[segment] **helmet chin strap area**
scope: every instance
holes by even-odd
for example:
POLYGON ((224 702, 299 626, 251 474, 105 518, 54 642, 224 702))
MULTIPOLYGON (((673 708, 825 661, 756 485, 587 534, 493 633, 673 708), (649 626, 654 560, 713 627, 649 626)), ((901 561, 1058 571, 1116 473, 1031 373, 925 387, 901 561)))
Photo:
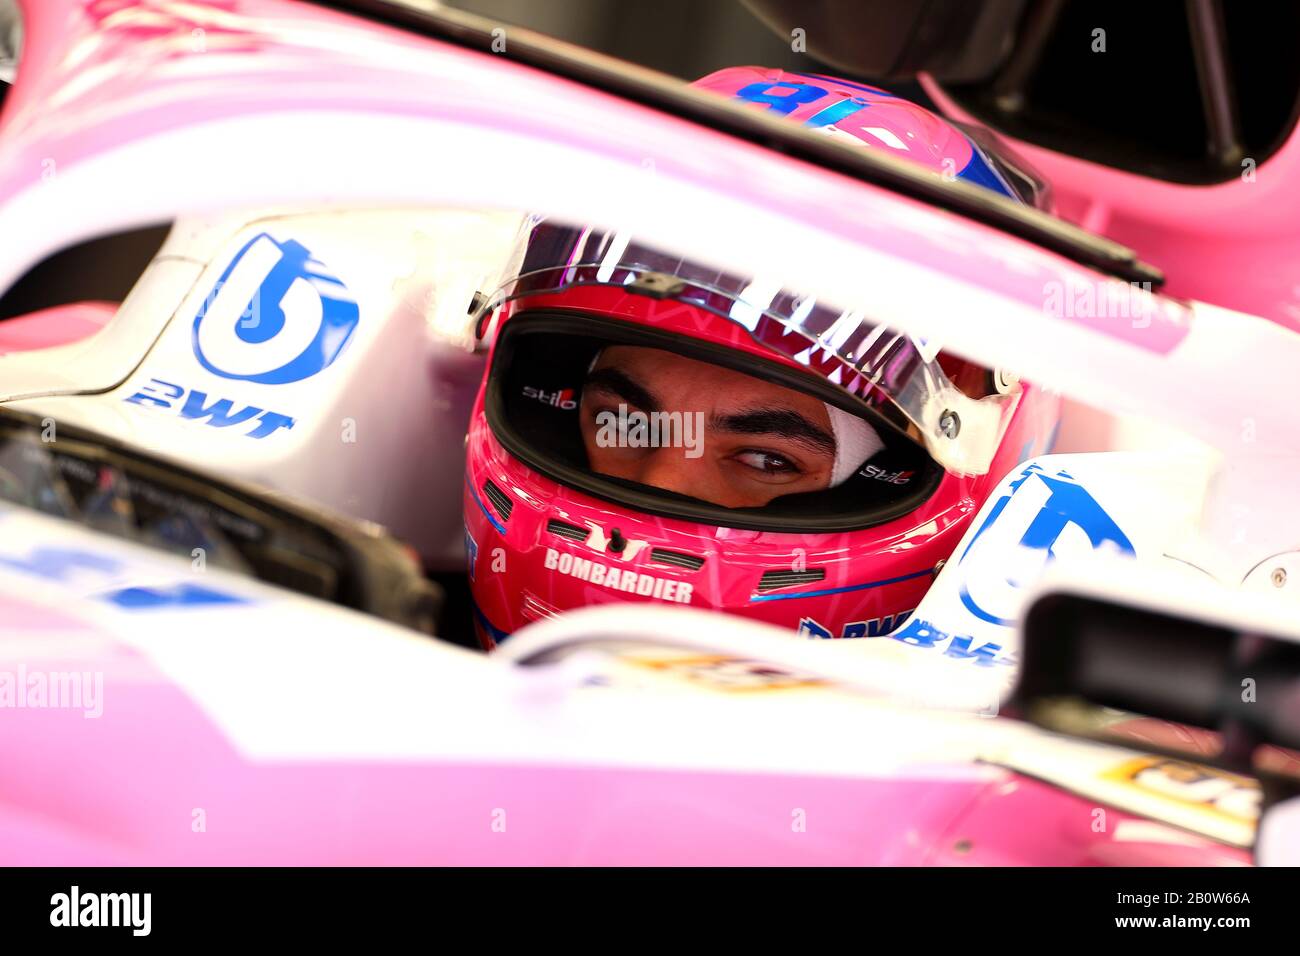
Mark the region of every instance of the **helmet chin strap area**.
POLYGON ((882 448, 884 443, 872 427, 865 420, 827 403, 826 406, 836 443, 835 459, 830 482, 831 487, 838 486, 854 474, 858 468, 882 448))

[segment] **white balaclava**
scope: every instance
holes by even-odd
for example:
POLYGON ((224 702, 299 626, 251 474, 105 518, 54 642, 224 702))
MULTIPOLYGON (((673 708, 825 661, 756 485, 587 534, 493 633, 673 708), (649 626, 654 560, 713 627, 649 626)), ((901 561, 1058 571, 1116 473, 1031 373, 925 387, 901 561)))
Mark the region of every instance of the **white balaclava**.
POLYGON ((848 479, 869 459, 882 448, 884 443, 873 428, 863 419, 830 404, 826 405, 836 444, 835 458, 830 483, 830 487, 836 487, 848 479))

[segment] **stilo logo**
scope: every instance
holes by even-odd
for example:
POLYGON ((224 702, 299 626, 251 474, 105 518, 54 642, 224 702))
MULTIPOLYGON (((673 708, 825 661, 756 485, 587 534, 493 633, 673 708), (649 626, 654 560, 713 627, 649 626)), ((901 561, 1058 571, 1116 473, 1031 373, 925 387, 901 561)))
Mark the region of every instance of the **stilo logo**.
POLYGON ((564 389, 551 392, 531 386, 523 386, 523 395, 527 398, 533 399, 542 403, 566 410, 573 410, 577 408, 577 403, 574 397, 574 389, 564 389))
POLYGON ((200 307, 193 326, 193 349, 201 366, 220 377, 269 384, 286 384, 309 378, 331 365, 347 345, 359 320, 359 307, 345 286, 312 257, 308 249, 293 239, 280 243, 264 232, 249 240, 234 257, 200 307))
POLYGON ((898 485, 904 485, 909 483, 914 475, 914 471, 892 471, 873 465, 868 464, 859 471, 860 475, 877 480, 898 485))

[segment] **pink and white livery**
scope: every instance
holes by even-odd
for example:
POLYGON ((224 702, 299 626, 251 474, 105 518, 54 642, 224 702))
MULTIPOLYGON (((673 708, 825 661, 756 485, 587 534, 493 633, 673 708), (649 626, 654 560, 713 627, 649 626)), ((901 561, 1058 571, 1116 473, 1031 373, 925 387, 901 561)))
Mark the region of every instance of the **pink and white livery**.
POLYGON ((1102 582, 1114 603, 1242 620, 1256 632, 1294 641, 1300 511, 1288 493, 1300 454, 1300 420, 1277 393, 1300 366, 1300 339, 1280 322, 1129 284, 1152 274, 1127 253, 1048 214, 1049 196, 1011 175, 994 142, 871 87, 747 67, 705 78, 701 89, 570 52, 510 27, 505 52, 492 53, 492 22, 410 9, 410 31, 288 0, 22 0, 17 74, 0 107, 0 235, 0 287, 8 290, 61 249, 166 226, 124 301, 45 301, 0 324, 0 859, 5 864, 592 864, 1239 865, 1300 860, 1287 805, 1265 806, 1255 778, 1162 752, 1169 725, 1120 721, 1124 745, 1051 733, 1008 712, 1027 605, 1102 582), (834 432, 825 495, 781 528, 719 516, 696 486, 635 506, 610 497, 638 482, 560 461, 546 418, 579 413, 585 376, 649 341, 703 350, 729 373, 776 372, 834 432), (415 559, 446 583, 470 564, 482 619, 510 637, 488 656, 419 634, 415 559), (524 54, 545 47, 553 70, 524 54))

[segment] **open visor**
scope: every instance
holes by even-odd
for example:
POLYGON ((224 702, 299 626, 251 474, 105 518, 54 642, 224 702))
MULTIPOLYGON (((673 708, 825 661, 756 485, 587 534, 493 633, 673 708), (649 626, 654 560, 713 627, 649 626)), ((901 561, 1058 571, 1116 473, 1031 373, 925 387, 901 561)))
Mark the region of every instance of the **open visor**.
POLYGON ((528 237, 517 274, 493 293, 480 307, 479 316, 512 300, 582 286, 624 286, 651 296, 679 300, 744 327, 759 344, 830 382, 920 444, 950 473, 986 474, 1017 403, 1020 390, 974 397, 955 386, 938 361, 939 343, 915 339, 879 321, 785 289, 780 281, 735 276, 635 243, 628 234, 533 220, 524 225, 528 237))
POLYGON ((842 406, 852 404, 835 386, 777 362, 745 354, 736 349, 646 325, 575 311, 530 306, 503 325, 495 344, 484 397, 484 413, 493 435, 512 456, 553 481, 635 511, 723 527, 776 532, 809 533, 850 531, 875 526, 909 514, 932 496, 945 473, 920 445, 893 429, 877 429, 842 406), (689 395, 692 382, 724 380, 726 400, 689 395), (818 423, 823 406, 828 417, 824 426, 818 423))

